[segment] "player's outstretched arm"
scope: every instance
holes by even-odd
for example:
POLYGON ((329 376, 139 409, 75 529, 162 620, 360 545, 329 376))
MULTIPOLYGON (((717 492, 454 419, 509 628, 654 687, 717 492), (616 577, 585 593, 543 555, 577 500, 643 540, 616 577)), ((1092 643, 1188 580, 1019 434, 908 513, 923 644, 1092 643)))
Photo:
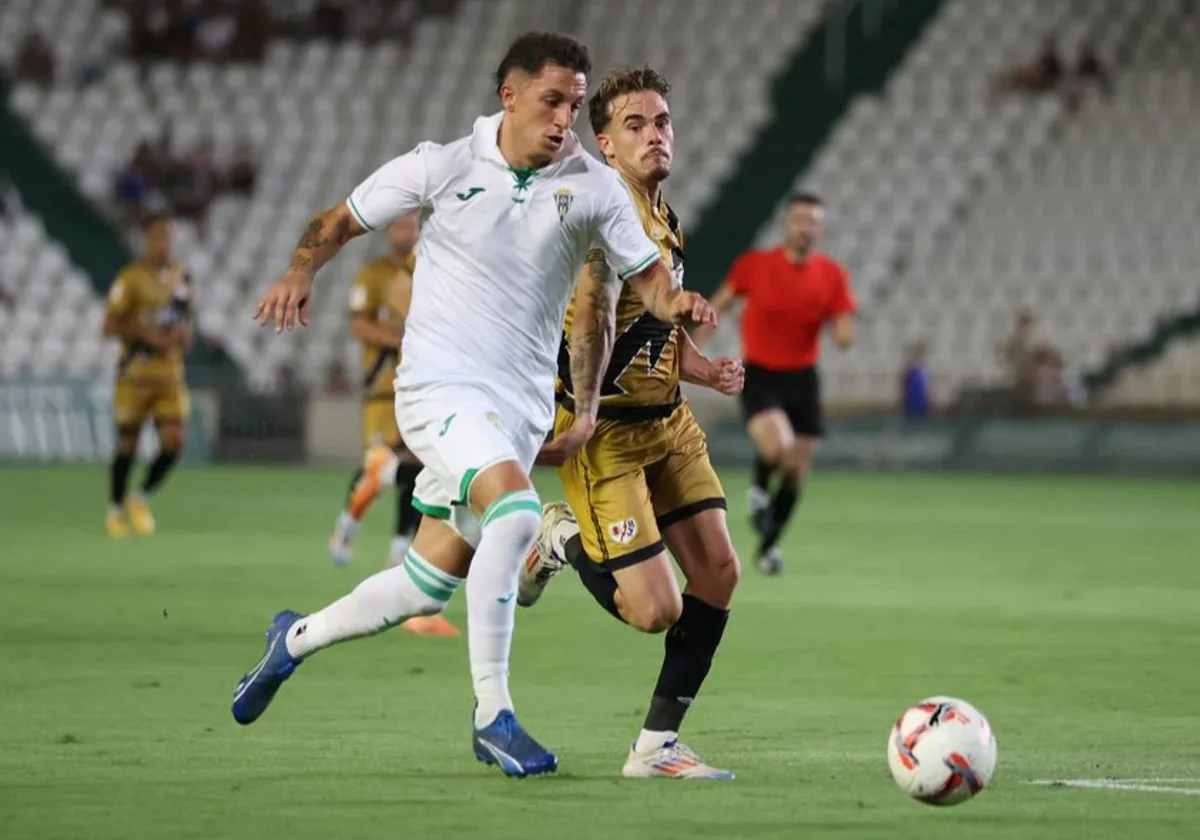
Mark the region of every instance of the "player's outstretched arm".
POLYGON ((537 458, 537 464, 560 466, 582 448, 592 436, 597 422, 602 377, 607 368, 615 342, 616 305, 621 285, 611 276, 603 250, 593 250, 588 256, 587 265, 579 280, 569 341, 570 349, 570 370, 574 402, 574 420, 570 427, 543 446, 537 458))
POLYGON ((694 324, 716 324, 716 314, 712 307, 702 295, 674 286, 670 272, 660 259, 641 272, 628 277, 627 281, 639 296, 647 310, 655 317, 664 322, 677 325, 694 324))
POLYGON ((338 253, 346 243, 366 230, 355 217, 345 202, 316 215, 308 224, 295 249, 290 266, 282 278, 271 286, 260 301, 253 317, 263 325, 273 321, 277 332, 294 328, 297 321, 304 327, 308 322, 308 303, 312 282, 317 272, 338 253))
POLYGON ((570 339, 570 369, 574 395, 576 418, 586 417, 594 421, 598 413, 601 380, 609 362, 615 341, 616 304, 621 285, 613 281, 603 251, 595 250, 589 254, 587 265, 579 280, 570 339))
POLYGON ((402 333, 378 322, 363 314, 353 314, 350 318, 350 333, 358 341, 365 344, 386 348, 399 349, 401 345, 402 333))
POLYGON ((852 314, 841 314, 834 318, 832 325, 832 331, 834 342, 840 350, 847 350, 853 345, 854 339, 854 319, 852 314))
POLYGON ((683 381, 707 387, 726 395, 735 396, 741 393, 744 385, 744 368, 742 360, 724 357, 713 359, 706 357, 695 344, 685 329, 679 328, 678 333, 678 345, 680 357, 680 376, 683 381))
MULTIPOLYGON (((724 282, 710 301, 718 317, 723 316, 728 313, 737 300, 737 295, 732 286, 729 282, 724 282)), ((697 347, 703 346, 711 337, 714 331, 714 326, 705 324, 693 328, 691 336, 697 347)))

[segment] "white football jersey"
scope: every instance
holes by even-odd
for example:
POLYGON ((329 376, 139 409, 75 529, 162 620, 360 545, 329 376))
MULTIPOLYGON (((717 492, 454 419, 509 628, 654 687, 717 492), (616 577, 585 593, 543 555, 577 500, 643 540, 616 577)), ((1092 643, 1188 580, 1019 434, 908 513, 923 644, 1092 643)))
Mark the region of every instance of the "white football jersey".
POLYGON ((645 270, 660 258, 657 246, 647 237, 633 204, 618 175, 585 151, 574 134, 569 132, 559 159, 538 170, 514 170, 503 158, 496 143, 502 114, 476 119, 473 135, 445 145, 426 143, 384 165, 354 190, 346 204, 366 229, 380 229, 404 213, 421 208, 425 216, 418 249, 411 304, 403 341, 403 360, 396 374, 396 391, 418 390, 436 384, 462 382, 485 388, 547 431, 552 424, 556 358, 566 308, 590 245, 603 246, 616 270, 614 283, 645 270))

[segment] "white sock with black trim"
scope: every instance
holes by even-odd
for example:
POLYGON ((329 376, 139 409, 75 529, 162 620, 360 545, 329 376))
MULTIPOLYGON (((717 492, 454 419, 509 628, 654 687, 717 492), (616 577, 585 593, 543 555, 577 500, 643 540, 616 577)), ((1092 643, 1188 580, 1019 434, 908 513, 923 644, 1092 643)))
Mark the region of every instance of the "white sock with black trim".
POLYGON ((413 617, 431 615, 442 612, 463 580, 438 569, 410 548, 401 565, 386 569, 364 580, 350 593, 321 610, 296 622, 289 631, 286 642, 289 654, 296 658, 302 658, 339 642, 378 633, 413 617))
POLYGON ((480 520, 481 537, 466 582, 468 621, 468 637, 472 675, 477 703, 475 717, 476 727, 489 725, 503 709, 513 709, 508 687, 509 657, 513 632, 519 571, 524 558, 536 539, 541 519, 541 506, 536 492, 531 489, 508 493, 495 500, 486 510, 480 520))

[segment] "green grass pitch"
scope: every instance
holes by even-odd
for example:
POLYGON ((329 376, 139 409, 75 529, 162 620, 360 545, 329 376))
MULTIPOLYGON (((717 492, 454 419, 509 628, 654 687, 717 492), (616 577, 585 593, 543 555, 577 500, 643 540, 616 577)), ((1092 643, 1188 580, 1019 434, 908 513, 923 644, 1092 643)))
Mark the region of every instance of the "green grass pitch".
MULTIPOLYGON (((659 664, 662 638, 639 636, 597 610, 568 571, 535 609, 519 612, 513 664, 514 695, 524 723, 561 756, 557 778, 510 781, 474 762, 469 745, 470 688, 464 640, 418 639, 399 632, 329 650, 304 665, 257 726, 235 726, 227 710, 235 680, 259 658, 266 621, 277 608, 315 609, 379 566, 390 529, 390 499, 373 513, 351 569, 334 569, 325 557, 325 542, 346 478, 343 472, 307 469, 182 469, 155 502, 161 532, 151 539, 109 542, 100 528, 107 477, 100 468, 6 468, 0 471, 0 836, 17 839, 284 838, 769 838, 1191 838, 1199 819, 1200 733, 1200 489, 1195 484, 1105 479, 817 475, 787 541, 788 575, 768 580, 747 569, 722 652, 684 731, 692 747, 740 775, 730 784, 626 781, 617 778, 628 744, 637 731, 659 664), (987 713, 998 735, 999 763, 993 786, 976 800, 951 810, 909 802, 892 784, 883 757, 887 730, 904 706, 938 692, 963 696, 987 713), (1035 787, 1029 779, 1170 779, 1167 792, 1035 787)), ((736 542, 749 555, 743 512, 744 475, 727 477, 736 542)), ((557 495, 553 475, 543 475, 543 496, 557 495)), ((463 621, 461 597, 450 616, 463 621)))

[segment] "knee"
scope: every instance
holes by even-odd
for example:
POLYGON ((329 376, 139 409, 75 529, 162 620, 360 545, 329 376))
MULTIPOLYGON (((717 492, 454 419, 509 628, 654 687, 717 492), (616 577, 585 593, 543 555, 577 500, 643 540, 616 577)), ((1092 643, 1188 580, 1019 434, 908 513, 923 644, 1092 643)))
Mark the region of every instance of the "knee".
POLYGON ((763 461, 772 467, 778 467, 786 460, 787 452, 781 441, 773 440, 762 441, 758 446, 758 457, 763 461))
POLYGON ((136 432, 131 433, 126 431, 119 432, 117 443, 117 452, 120 456, 127 457, 133 457, 136 453, 138 440, 138 436, 136 432))
POLYGON ((732 602, 733 596, 741 578, 741 567, 739 558, 730 546, 726 551, 711 558, 705 565, 705 573, 688 581, 688 591, 707 603, 722 609, 728 609, 732 602))
POLYGON ((487 507, 480 520, 481 529, 488 531, 502 531, 505 535, 505 539, 522 546, 522 550, 526 549, 536 541, 541 522, 541 507, 539 498, 535 490, 525 490, 503 496, 487 507))
POLYGON ((678 621, 683 609, 682 598, 678 592, 673 592, 670 597, 659 597, 638 606, 631 610, 627 618, 630 625, 641 632, 655 634, 664 632, 671 627, 678 621))
POLYGON ((812 458, 812 446, 806 442, 797 442, 793 447, 785 460, 784 470, 787 480, 795 484, 802 483, 810 471, 812 458))
POLYGON ((185 440, 185 434, 181 426, 170 425, 161 427, 158 431, 160 447, 163 452, 173 454, 177 454, 182 450, 185 440))

